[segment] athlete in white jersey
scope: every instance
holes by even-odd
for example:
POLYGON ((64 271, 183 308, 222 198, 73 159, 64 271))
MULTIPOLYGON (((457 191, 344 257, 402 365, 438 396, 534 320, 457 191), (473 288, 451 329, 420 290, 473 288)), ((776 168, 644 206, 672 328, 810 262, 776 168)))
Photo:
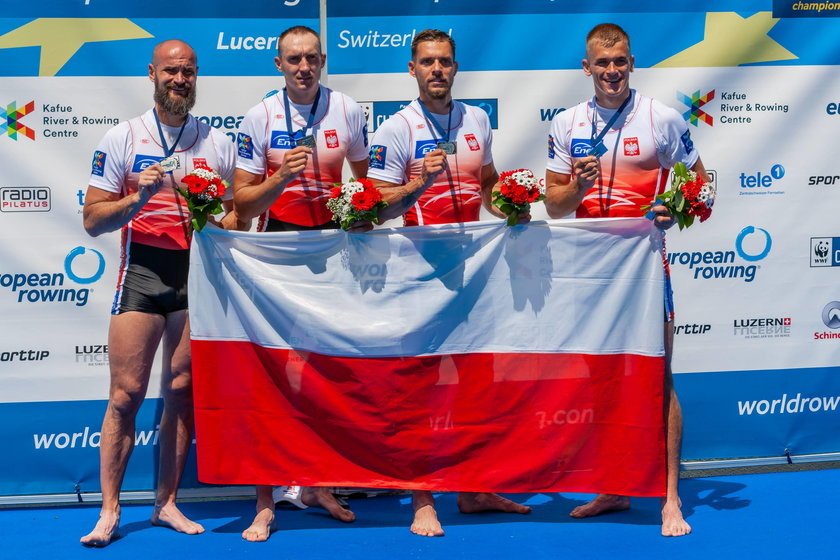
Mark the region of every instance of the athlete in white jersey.
MULTIPOLYGON (((406 213, 406 225, 449 223, 477 220, 481 202, 494 215, 504 219, 504 214, 490 204, 492 191, 499 178, 492 161, 490 123, 483 111, 452 100, 451 89, 458 65, 455 59, 455 43, 449 35, 440 30, 424 30, 416 35, 412 42, 412 59, 408 65, 410 75, 416 78, 419 90, 419 99, 384 123, 375 133, 371 151, 370 177, 389 205, 379 213, 383 221, 406 213)), ((460 492, 458 498, 458 508, 464 513, 495 511, 529 513, 531 508, 511 501, 496 494, 460 492)), ((444 531, 437 517, 432 493, 427 491, 413 491, 414 518, 410 531, 421 536, 442 536, 444 531)), ((530 215, 521 215, 521 224, 530 221, 530 215)))
MULTIPOLYGON (((681 123, 676 112, 633 92, 629 86, 629 76, 634 64, 629 37, 618 25, 601 23, 588 33, 583 68, 586 75, 594 79, 595 99, 556 116, 551 125, 546 181, 546 207, 550 217, 562 217, 574 212, 580 217, 643 216, 640 206, 654 203, 656 194, 664 189, 669 167, 680 160, 708 181, 701 161, 693 145, 685 123, 681 123), (600 136, 603 143, 600 157, 588 154, 591 148, 598 150, 600 136)), ((691 531, 680 510, 681 504, 678 493, 680 451, 682 436, 682 414, 673 386, 671 359, 673 344, 673 316, 669 310, 670 294, 668 289, 666 300, 664 396, 666 435, 666 495, 662 500, 662 535, 681 536, 691 531)), ((601 494, 596 499, 571 511, 572 517, 586 517, 629 508, 629 497, 601 494)), ((655 224, 663 230, 671 228, 675 218, 662 204, 652 207, 655 224)))
MULTIPOLYGON (((320 85, 320 74, 327 57, 322 53, 319 34, 307 27, 295 26, 280 34, 275 65, 284 76, 285 88, 251 109, 241 124, 238 139, 238 156, 234 182, 234 194, 237 213, 247 219, 267 214, 267 220, 261 219, 261 231, 280 231, 338 228, 326 207, 326 201, 334 183, 342 181, 341 173, 343 162, 347 160, 354 178, 363 178, 367 172, 367 134, 363 112, 351 98, 320 85)), ((241 535, 248 541, 266 541, 275 527, 275 503, 271 486, 257 485, 256 515, 252 523, 241 535)), ((299 499, 305 506, 322 506, 335 518, 348 523, 355 519, 353 512, 342 507, 327 488, 303 488, 299 499)), ((370 229, 370 223, 360 223, 357 229, 370 229)))
MULTIPOLYGON (((233 170, 233 146, 223 135, 199 123, 188 114, 195 101, 197 64, 195 52, 185 43, 173 39, 156 45, 148 70, 150 79, 155 85, 155 109, 110 130, 94 155, 92 174, 83 210, 85 230, 93 236, 123 228, 122 262, 120 282, 109 329, 110 394, 101 432, 100 459, 102 502, 100 518, 92 532, 80 539, 84 545, 105 546, 119 534, 120 507, 119 492, 134 442, 135 417, 145 395, 156 350, 163 340, 161 391, 164 407, 159 429, 160 453, 157 494, 151 522, 189 534, 203 533, 203 527, 182 515, 175 503, 179 480, 192 442, 193 424, 188 314, 186 296, 190 218, 185 202, 173 191, 185 174, 199 164, 208 165, 229 179, 233 170), (181 167, 168 175, 158 162, 164 156, 177 156, 181 167)), ((226 228, 239 225, 232 211, 221 221, 226 228)))
POLYGON ((492 167, 492 133, 488 115, 482 109, 453 100, 446 114, 436 114, 425 109, 417 99, 383 123, 377 130, 371 148, 369 178, 400 185, 410 182, 422 174, 425 155, 436 150, 438 142, 453 142, 456 152, 447 156, 447 166, 404 215, 405 226, 475 221, 479 219, 483 199, 482 170, 486 167, 492 167))

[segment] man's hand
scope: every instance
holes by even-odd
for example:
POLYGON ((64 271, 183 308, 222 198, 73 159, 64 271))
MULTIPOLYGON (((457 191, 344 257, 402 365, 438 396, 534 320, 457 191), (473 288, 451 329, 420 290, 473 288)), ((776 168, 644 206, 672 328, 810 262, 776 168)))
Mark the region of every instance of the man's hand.
POLYGON ((655 205, 650 209, 655 215, 654 220, 653 218, 654 223, 659 229, 666 230, 673 226, 675 222, 675 216, 663 205, 655 205))
POLYGON ((374 226, 372 222, 366 221, 356 220, 349 225, 348 231, 355 233, 360 233, 372 230, 374 226))
POLYGON ((594 185, 600 173, 600 164, 599 159, 594 156, 589 156, 576 160, 573 166, 573 174, 576 178, 580 190, 587 190, 594 185))
POLYGON ((442 149, 436 149, 424 155, 423 165, 421 173, 424 183, 431 181, 444 170, 446 166, 447 157, 442 149))
POLYGON ((305 146, 298 146, 285 153, 283 162, 280 168, 275 174, 281 182, 287 182, 303 171, 306 166, 307 160, 310 154, 312 154, 312 149, 305 146))
POLYGON ((138 191, 141 197, 147 201, 157 193, 163 185, 166 173, 160 165, 156 163, 141 171, 138 177, 138 191))

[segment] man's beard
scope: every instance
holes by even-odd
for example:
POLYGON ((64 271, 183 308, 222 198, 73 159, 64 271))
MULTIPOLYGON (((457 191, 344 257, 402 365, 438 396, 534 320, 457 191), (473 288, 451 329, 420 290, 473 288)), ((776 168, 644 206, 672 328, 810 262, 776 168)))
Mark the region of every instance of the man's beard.
POLYGON ((154 100, 161 108, 165 112, 175 116, 182 117, 187 115, 195 104, 196 96, 196 90, 195 86, 189 87, 186 97, 169 95, 169 89, 164 85, 160 84, 156 84, 154 95, 154 100))

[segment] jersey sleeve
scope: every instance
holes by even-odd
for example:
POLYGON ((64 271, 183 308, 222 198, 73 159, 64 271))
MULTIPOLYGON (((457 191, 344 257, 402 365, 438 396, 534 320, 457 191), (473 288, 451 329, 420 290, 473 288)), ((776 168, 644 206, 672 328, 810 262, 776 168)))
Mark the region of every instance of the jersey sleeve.
POLYGON ((567 122, 569 109, 558 114, 553 117, 549 127, 547 139, 547 155, 546 166, 547 170, 562 174, 571 174, 572 168, 572 164, 571 151, 569 145, 569 135, 567 122))
POLYGON ((682 162, 690 169, 700 156, 692 141, 688 125, 681 115, 674 109, 658 102, 654 101, 652 105, 654 131, 660 162, 664 168, 670 169, 678 162, 682 162))
POLYGON ((266 138, 266 127, 267 111, 264 101, 249 110, 240 124, 237 136, 236 149, 236 168, 261 176, 266 170, 265 154, 267 145, 266 138))
POLYGON ((411 157, 410 146, 410 130, 407 122, 401 115, 397 114, 389 118, 377 129, 371 143, 368 177, 395 184, 404 184, 411 157))
POLYGON ((122 122, 108 131, 97 146, 92 159, 89 185, 113 193, 120 193, 125 180, 128 160, 132 151, 131 146, 131 130, 128 122, 122 122))
POLYGON ((488 114, 480 108, 475 111, 477 120, 481 128, 482 135, 485 140, 484 144, 485 148, 482 166, 485 166, 493 162, 492 149, 492 128, 488 114))
POLYGON ((369 154, 367 121, 360 105, 345 95, 344 99, 347 121, 349 129, 350 144, 347 153, 347 159, 352 162, 363 161, 369 154))

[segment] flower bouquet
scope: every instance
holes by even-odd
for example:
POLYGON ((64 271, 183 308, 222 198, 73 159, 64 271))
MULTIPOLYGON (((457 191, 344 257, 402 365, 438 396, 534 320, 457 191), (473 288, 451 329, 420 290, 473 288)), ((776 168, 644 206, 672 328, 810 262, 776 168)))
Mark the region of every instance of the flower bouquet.
POLYGON ((688 170, 684 163, 677 163, 673 169, 671 188, 657 197, 657 201, 652 205, 641 206, 641 210, 647 210, 658 204, 664 205, 674 216, 681 230, 692 225, 696 216, 702 223, 710 217, 716 194, 716 188, 710 183, 706 183, 693 171, 688 170))
POLYGON ((194 231, 201 231, 207 221, 209 215, 221 213, 222 209, 222 197, 229 185, 219 174, 209 167, 198 165, 193 171, 185 176, 182 181, 187 188, 175 188, 185 199, 192 215, 191 226, 194 231))
POLYGON ((333 213, 332 219, 340 224, 343 230, 348 230, 353 221, 367 221, 379 224, 378 213, 389 204, 382 199, 381 194, 369 179, 364 178, 356 180, 351 178, 346 184, 336 183, 326 204, 328 209, 333 213))
POLYGON ((492 204, 508 216, 507 223, 510 227, 519 223, 519 215, 530 210, 530 204, 545 199, 544 189, 540 187, 539 182, 531 171, 527 169, 518 169, 501 173, 499 177, 500 189, 493 194, 492 204))

